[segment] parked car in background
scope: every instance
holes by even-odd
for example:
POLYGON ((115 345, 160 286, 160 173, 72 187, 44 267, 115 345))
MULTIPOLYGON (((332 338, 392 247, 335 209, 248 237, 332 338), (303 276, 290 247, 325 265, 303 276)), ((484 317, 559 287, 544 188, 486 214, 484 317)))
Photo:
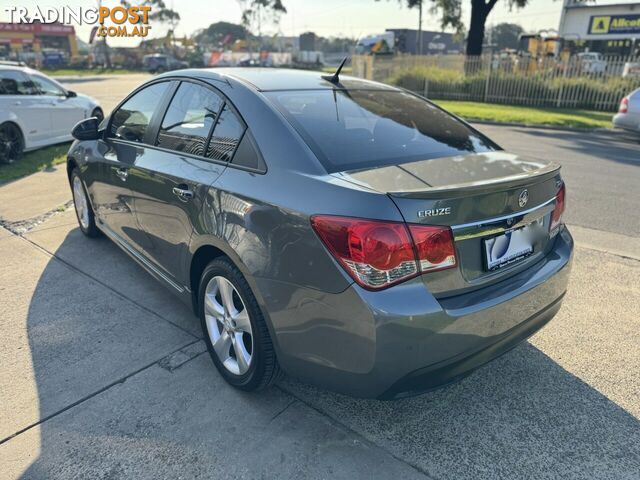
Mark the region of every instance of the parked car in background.
POLYGON ((594 74, 605 73, 607 68, 607 63, 602 54, 598 52, 584 52, 576 54, 579 62, 580 62, 581 72, 588 74, 594 74))
POLYGON ((640 63, 638 62, 626 62, 624 65, 623 70, 622 77, 626 78, 630 77, 634 77, 635 78, 640 77, 640 63))
POLYGON ((173 70, 188 68, 189 66, 188 62, 176 59, 176 58, 170 55, 162 54, 152 54, 143 56, 143 67, 151 73, 160 73, 173 70))
POLYGON ((640 88, 622 99, 618 113, 613 118, 614 127, 640 134, 640 88))
POLYGON ((86 118, 92 117, 103 118, 103 111, 95 99, 66 89, 56 81, 35 70, 17 65, 0 65, 0 164, 17 160, 23 152, 45 146, 72 140, 71 131, 76 123, 86 118))
POLYGON ((548 323, 560 309, 568 284, 574 241, 562 220, 565 204, 565 188, 558 165, 548 160, 524 158, 507 152, 472 127, 417 95, 389 86, 360 79, 299 70, 238 68, 181 71, 156 77, 129 95, 100 126, 91 118, 76 125, 67 165, 79 226, 86 236, 104 234, 197 312, 212 361, 226 381, 242 390, 258 390, 277 380, 279 369, 340 392, 358 396, 389 398, 416 394, 461 378, 520 343, 548 323))
POLYGON ((44 51, 42 57, 42 67, 45 68, 51 68, 51 69, 63 67, 67 65, 67 61, 66 56, 63 52, 55 51, 44 51))

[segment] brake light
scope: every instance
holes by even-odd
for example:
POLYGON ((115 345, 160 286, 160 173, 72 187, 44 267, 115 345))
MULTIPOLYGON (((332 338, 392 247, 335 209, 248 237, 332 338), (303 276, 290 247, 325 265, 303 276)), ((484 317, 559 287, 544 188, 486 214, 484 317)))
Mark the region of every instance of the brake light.
POLYGON ((423 272, 452 267, 456 264, 452 235, 449 227, 410 225, 403 223, 323 215, 318 215, 311 218, 312 227, 332 254, 359 285, 369 289, 381 289, 416 276, 423 272))
POLYGON ((409 229, 416 247, 417 256, 420 266, 422 272, 438 270, 454 267, 456 262, 454 244, 452 233, 449 227, 417 225, 410 224, 409 229))
POLYGON ((629 102, 629 98, 628 97, 624 97, 620 103, 619 109, 619 113, 623 113, 624 114, 628 113, 629 102))
POLYGON ((552 232, 561 224, 562 216, 565 210, 566 202, 565 198, 566 192, 565 184, 563 182, 556 195, 555 207, 552 213, 550 229, 552 232))

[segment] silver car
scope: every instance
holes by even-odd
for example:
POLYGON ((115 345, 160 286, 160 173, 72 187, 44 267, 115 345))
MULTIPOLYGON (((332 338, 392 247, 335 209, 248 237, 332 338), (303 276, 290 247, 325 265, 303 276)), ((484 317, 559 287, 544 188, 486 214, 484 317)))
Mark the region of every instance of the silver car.
POLYGON ((544 326, 559 310, 567 288, 574 241, 562 221, 566 190, 557 164, 546 160, 525 158, 505 151, 471 126, 417 95, 385 85, 356 78, 303 71, 250 68, 238 69, 187 70, 157 76, 129 95, 102 124, 91 118, 76 125, 67 165, 80 227, 87 236, 106 235, 196 312, 213 362, 227 382, 242 390, 257 390, 275 382, 280 371, 344 393, 364 397, 392 398, 415 394, 456 380, 509 350, 544 326))
POLYGON ((640 88, 623 98, 620 104, 619 111, 613 118, 613 123, 615 127, 636 133, 640 133, 640 88))

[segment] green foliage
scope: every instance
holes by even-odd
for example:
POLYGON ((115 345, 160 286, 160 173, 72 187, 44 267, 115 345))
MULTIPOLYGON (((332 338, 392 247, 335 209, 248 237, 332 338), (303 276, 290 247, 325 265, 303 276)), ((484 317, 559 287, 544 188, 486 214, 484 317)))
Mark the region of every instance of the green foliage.
POLYGON ((218 45, 228 39, 227 43, 231 44, 237 40, 242 40, 250 37, 251 35, 243 25, 226 22, 217 22, 211 24, 205 29, 198 33, 195 37, 196 42, 201 45, 218 45))
POLYGON ((261 9, 269 11, 275 16, 282 14, 287 12, 282 0, 240 0, 239 2, 243 11, 242 16, 242 21, 244 25, 250 25, 255 16, 260 14, 261 9))
POLYGON ((492 42, 499 50, 506 49, 517 49, 519 46, 519 36, 524 33, 524 29, 520 25, 511 23, 500 23, 490 29, 489 34, 492 42))
POLYGON ((611 128, 611 114, 603 112, 597 112, 585 110, 563 109, 551 109, 504 105, 470 102, 436 100, 436 103, 445 109, 467 120, 486 121, 502 123, 511 123, 531 125, 537 125, 578 128, 611 128))
MULTIPOLYGON (((179 13, 170 8, 168 8, 164 0, 145 0, 134 5, 139 6, 148 6, 152 8, 149 17, 150 21, 156 21, 160 23, 168 23, 175 27, 180 19, 179 13)), ((121 4, 126 8, 130 7, 133 4, 128 0, 121 0, 121 4)))

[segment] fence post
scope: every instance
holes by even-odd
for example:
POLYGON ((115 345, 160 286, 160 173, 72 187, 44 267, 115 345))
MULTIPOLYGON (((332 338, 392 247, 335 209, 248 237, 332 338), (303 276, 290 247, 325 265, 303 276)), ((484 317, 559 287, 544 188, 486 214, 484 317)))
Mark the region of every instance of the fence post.
POLYGON ((560 89, 559 89, 557 98, 556 105, 557 108, 561 108, 563 97, 563 93, 565 86, 567 74, 569 67, 570 69, 569 64, 572 57, 569 57, 565 62, 565 67, 563 70, 563 74, 562 76, 563 80, 561 83, 560 89))
MULTIPOLYGON (((485 87, 484 89, 483 102, 486 103, 488 102, 489 90, 489 86, 491 71, 491 67, 492 59, 490 56, 489 59, 486 71, 485 87)), ((482 57, 478 57, 478 58, 482 63, 482 57)))
POLYGON ((429 80, 425 76, 424 80, 423 91, 423 97, 428 98, 428 86, 429 80))

